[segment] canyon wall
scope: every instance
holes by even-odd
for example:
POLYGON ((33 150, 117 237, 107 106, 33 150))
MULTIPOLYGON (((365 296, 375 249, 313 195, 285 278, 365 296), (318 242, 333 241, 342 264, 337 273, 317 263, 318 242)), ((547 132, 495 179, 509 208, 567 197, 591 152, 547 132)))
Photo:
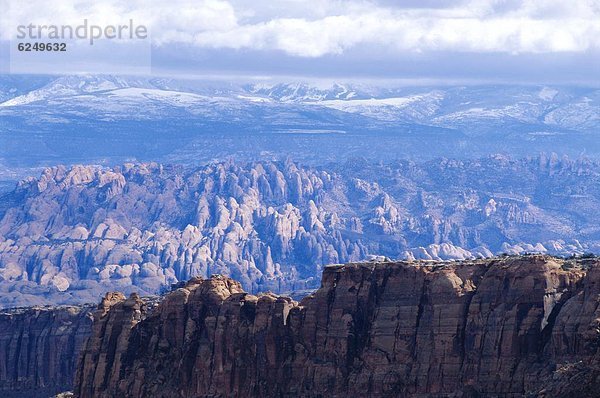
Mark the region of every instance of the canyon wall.
POLYGON ((91 332, 92 319, 91 314, 94 307, 88 306, 77 307, 66 306, 62 307, 37 307, 0 311, 0 394, 4 397, 47 397, 56 393, 71 389, 78 355, 91 332))
POLYGON ((75 392, 80 398, 125 396, 130 397, 338 397, 353 394, 376 397, 419 396, 489 396, 500 397, 537 396, 594 396, 600 387, 598 375, 600 332, 600 262, 596 259, 565 260, 536 255, 449 263, 428 262, 360 263, 325 267, 320 290, 298 302, 268 293, 258 296, 245 293, 239 283, 226 277, 196 278, 166 296, 152 311, 137 295, 108 294, 95 315, 93 334, 83 351, 75 380, 75 392))

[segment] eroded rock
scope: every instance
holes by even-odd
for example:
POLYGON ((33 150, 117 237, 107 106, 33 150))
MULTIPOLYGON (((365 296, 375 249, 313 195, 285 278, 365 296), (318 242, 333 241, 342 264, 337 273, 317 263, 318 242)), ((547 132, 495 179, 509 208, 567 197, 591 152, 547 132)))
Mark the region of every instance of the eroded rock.
POLYGON ((290 397, 345 396, 349 394, 376 397, 421 396, 517 396, 536 395, 548 391, 583 391, 586 387, 572 383, 593 383, 595 373, 582 373, 582 365, 599 357, 600 263, 597 259, 565 260, 542 256, 525 256, 451 263, 429 262, 369 262, 326 267, 319 290, 299 302, 272 294, 253 296, 242 291, 240 284, 224 276, 194 280, 166 296, 156 309, 140 318, 143 307, 140 299, 120 297, 94 324, 94 335, 83 352, 75 389, 81 398, 127 396, 197 397, 202 396, 290 397), (570 369, 580 377, 559 379, 570 369))

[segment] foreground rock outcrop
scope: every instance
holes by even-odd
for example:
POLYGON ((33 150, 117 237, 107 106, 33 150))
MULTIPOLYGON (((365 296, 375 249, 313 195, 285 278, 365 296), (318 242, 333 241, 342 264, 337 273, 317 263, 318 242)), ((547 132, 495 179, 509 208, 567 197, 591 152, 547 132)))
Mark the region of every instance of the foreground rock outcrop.
POLYGON ((85 306, 77 307, 66 306, 62 307, 37 307, 0 311, 0 395, 4 397, 47 397, 56 393, 71 389, 78 355, 91 332, 93 306, 85 306))
POLYGON ((156 308, 150 310, 138 296, 108 295, 95 315, 93 334, 83 351, 77 373, 75 392, 80 397, 320 397, 340 397, 352 394, 377 397, 398 396, 492 396, 513 397, 530 395, 584 397, 597 395, 600 336, 600 261, 596 259, 563 260, 539 255, 450 263, 421 262, 365 263, 326 267, 320 289, 300 302, 266 293, 258 297, 244 292, 240 284, 226 277, 196 278, 166 296, 156 308))

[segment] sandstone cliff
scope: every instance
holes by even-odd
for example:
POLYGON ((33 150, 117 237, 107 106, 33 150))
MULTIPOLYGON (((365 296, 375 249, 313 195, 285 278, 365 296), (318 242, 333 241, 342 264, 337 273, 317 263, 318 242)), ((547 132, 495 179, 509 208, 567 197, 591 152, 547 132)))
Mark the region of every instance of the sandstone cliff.
POLYGON ((186 286, 167 295, 157 307, 149 312, 138 296, 109 295, 96 313, 93 335, 84 349, 76 377, 76 393, 80 397, 319 397, 341 397, 351 394, 376 397, 407 396, 487 396, 516 397, 528 394, 551 396, 595 396, 598 371, 589 364, 599 363, 600 325, 600 262, 595 259, 562 260, 541 255, 450 263, 421 262, 365 263, 326 267, 321 288, 298 303, 288 298, 267 294, 256 296, 244 292, 239 283, 222 276, 192 279, 186 286))
POLYGON ((92 305, 81 307, 60 307, 50 308, 38 307, 9 310, 0 313, 0 394, 4 397, 47 397, 53 394, 71 389, 78 355, 91 332, 91 320, 92 305))

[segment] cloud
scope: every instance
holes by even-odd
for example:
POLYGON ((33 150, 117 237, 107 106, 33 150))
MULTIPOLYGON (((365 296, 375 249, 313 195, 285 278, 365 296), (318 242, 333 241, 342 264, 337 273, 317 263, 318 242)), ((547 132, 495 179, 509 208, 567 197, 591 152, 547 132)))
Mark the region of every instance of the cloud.
MULTIPOLYGON (((320 57, 325 55, 340 54, 356 46, 363 45, 380 47, 383 51, 412 52, 438 51, 528 53, 597 51, 600 47, 600 0, 577 0, 569 2, 554 0, 479 0, 450 2, 438 0, 415 1, 367 0, 313 0, 309 3, 303 0, 257 0, 250 2, 243 0, 155 0, 150 2, 138 0, 93 2, 78 0, 50 2, 36 0, 25 2, 13 0, 11 17, 4 16, 2 22, 9 27, 17 20, 38 23, 78 23, 85 17, 97 24, 118 23, 132 18, 150 26, 152 37, 156 45, 187 44, 200 48, 227 49, 274 50, 301 57, 320 57)), ((11 34, 4 29, 4 38, 11 34)))
MULTIPOLYGON (((600 27, 597 22, 580 19, 566 20, 537 20, 520 17, 490 18, 483 19, 471 18, 439 18, 421 17, 417 18, 393 15, 381 9, 360 15, 329 16, 315 21, 298 18, 279 18, 263 23, 237 26, 233 29, 200 31, 190 36, 190 43, 200 47, 246 49, 263 49, 280 50, 296 56, 317 57, 329 54, 339 54, 357 45, 378 45, 390 50, 423 52, 430 51, 485 52, 529 53, 574 51, 581 52, 599 48, 600 27)), ((161 44, 167 43, 159 40, 161 44)))

